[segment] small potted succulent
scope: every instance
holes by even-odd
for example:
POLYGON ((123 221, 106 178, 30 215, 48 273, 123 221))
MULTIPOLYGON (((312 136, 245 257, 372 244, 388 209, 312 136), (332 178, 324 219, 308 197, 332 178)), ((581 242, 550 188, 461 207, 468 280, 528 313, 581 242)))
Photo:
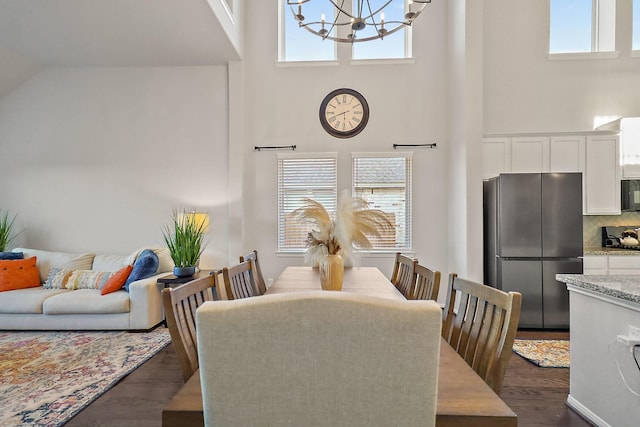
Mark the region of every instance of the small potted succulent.
POLYGON ((174 264, 174 275, 180 277, 185 277, 194 275, 199 262, 200 257, 205 247, 204 235, 208 226, 207 222, 197 220, 198 216, 195 212, 183 210, 182 211, 174 210, 171 219, 171 223, 165 226, 163 230, 164 240, 174 264))
POLYGON ((13 227, 15 220, 16 216, 10 217, 8 212, 6 210, 3 214, 0 210, 0 252, 3 252, 7 250, 9 245, 16 236, 13 232, 13 227))

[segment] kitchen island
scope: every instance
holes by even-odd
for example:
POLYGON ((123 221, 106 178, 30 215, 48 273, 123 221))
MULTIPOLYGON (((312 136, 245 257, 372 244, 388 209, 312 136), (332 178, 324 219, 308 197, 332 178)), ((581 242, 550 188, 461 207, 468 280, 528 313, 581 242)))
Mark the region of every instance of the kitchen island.
POLYGON ((599 275, 557 274, 557 280, 567 284, 570 297, 571 364, 570 371, 570 393, 566 402, 571 408, 596 425, 617 427, 632 426, 636 427, 640 425, 640 397, 627 388, 619 372, 618 364, 622 367, 627 381, 634 391, 639 392, 640 378, 640 369, 636 369, 633 359, 633 351, 617 340, 618 335, 628 335, 629 325, 640 328, 640 275, 599 275))

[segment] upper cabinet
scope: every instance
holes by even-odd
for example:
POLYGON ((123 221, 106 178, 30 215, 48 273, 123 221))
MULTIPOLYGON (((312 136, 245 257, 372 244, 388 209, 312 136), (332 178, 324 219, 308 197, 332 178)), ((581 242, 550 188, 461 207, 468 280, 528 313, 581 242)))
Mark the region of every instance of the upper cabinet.
POLYGON ((620 188, 619 141, 617 135, 575 135, 535 136, 520 136, 485 138, 482 146, 483 176, 486 180, 501 173, 554 172, 583 172, 583 192, 584 214, 602 215, 620 214, 620 188))
POLYGON ((620 143, 622 170, 622 179, 640 179, 640 118, 623 118, 620 122, 620 143))
POLYGON ((617 134, 607 136, 587 136, 585 170, 583 176, 583 183, 585 214, 602 215, 621 214, 620 200, 621 196, 620 180, 621 176, 619 156, 619 140, 617 134))

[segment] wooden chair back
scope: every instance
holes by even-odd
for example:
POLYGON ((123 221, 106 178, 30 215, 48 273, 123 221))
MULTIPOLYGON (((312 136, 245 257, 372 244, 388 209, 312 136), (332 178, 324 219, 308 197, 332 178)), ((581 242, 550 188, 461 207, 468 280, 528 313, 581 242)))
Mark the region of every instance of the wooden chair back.
POLYGON ((521 306, 521 294, 516 292, 506 292, 478 283, 463 279, 452 273, 449 277, 448 292, 443 314, 443 323, 442 336, 484 380, 495 392, 499 393, 504 379, 519 321, 521 306), (454 311, 458 299, 457 313, 454 311))
POLYGON ((437 384, 441 323, 441 308, 433 301, 401 301, 343 292, 308 291, 274 294, 261 297, 205 304, 197 313, 204 424, 210 426, 252 427, 257 426, 297 426, 314 427, 337 426, 361 427, 382 426, 434 426, 437 400, 437 384))
POLYGON ((256 272, 254 260, 250 259, 232 267, 226 267, 222 270, 225 289, 226 299, 229 300, 246 298, 261 295, 255 282, 256 272))
POLYGON ((417 265, 418 261, 405 256, 398 252, 395 259, 394 269, 391 277, 391 281, 396 287, 406 298, 410 299, 415 283, 415 266, 417 265))
POLYGON ((440 285, 441 275, 440 271, 433 271, 422 265, 416 263, 414 270, 415 276, 416 276, 414 289, 410 299, 431 300, 437 301, 440 285))
POLYGON ((199 368, 197 349, 196 324, 195 310, 206 301, 214 301, 215 289, 217 282, 216 275, 209 275, 194 280, 173 288, 166 288, 162 290, 162 296, 167 325, 169 329, 173 345, 182 370, 183 378, 185 383, 199 368))
POLYGON ((263 295, 267 290, 265 281, 263 276, 258 258, 258 254, 257 250, 253 250, 252 252, 246 255, 239 257, 239 262, 241 263, 246 261, 250 259, 254 260, 256 275, 254 279, 260 295, 263 295))

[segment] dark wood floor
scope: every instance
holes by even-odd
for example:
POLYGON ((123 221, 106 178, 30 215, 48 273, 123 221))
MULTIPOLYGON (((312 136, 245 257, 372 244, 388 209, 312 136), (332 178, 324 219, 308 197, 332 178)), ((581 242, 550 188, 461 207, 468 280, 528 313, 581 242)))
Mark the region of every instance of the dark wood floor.
MULTIPOLYGON (((112 426, 161 427, 161 412, 163 407, 179 389, 183 383, 173 348, 169 345, 143 365, 121 381, 114 387, 78 414, 66 424, 67 427, 112 426)), ((511 358, 501 395, 503 399, 518 415, 518 427, 556 426, 587 427, 591 425, 565 405, 569 389, 569 368, 539 368, 514 354, 511 358)), ((522 331, 517 335, 521 338, 569 338, 567 333, 531 331, 522 331)))

